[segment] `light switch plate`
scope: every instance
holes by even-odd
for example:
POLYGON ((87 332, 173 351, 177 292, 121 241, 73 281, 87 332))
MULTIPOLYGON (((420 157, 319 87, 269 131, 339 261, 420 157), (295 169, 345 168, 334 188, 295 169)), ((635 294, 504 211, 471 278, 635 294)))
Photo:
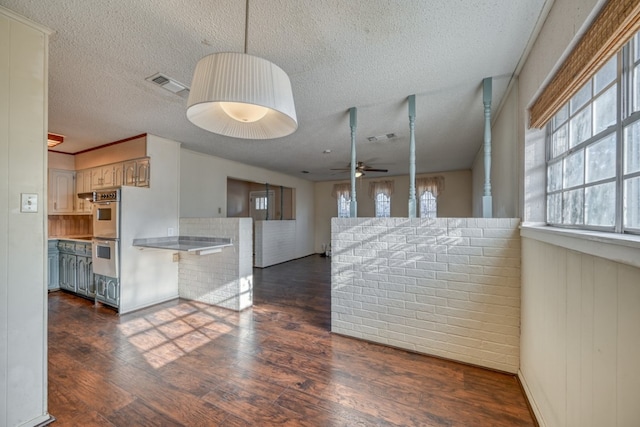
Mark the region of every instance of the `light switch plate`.
POLYGON ((30 213, 36 213, 38 210, 38 195, 31 193, 21 193, 21 212, 30 213))

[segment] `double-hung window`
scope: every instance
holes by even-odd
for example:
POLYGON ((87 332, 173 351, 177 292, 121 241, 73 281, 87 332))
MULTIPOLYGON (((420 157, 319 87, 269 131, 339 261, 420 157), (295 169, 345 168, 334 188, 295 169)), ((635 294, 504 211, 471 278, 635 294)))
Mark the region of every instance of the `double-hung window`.
POLYGON ((637 34, 620 52, 606 63, 555 115, 547 126, 547 186, 546 191, 547 223, 557 226, 606 231, 640 233, 640 40, 637 34))
POLYGON ((346 218, 350 217, 350 198, 348 195, 344 194, 340 194, 337 198, 338 216, 340 218, 346 218))
POLYGON ((346 218, 350 217, 351 187, 350 183, 336 183, 333 187, 332 192, 332 196, 336 198, 337 202, 337 217, 342 218, 346 218))
POLYGON ((437 197, 444 189, 444 177, 440 176, 432 176, 430 177, 422 177, 416 179, 416 186, 419 204, 419 214, 421 218, 437 218, 437 197))
POLYGON ((419 213, 421 218, 437 218, 437 200, 431 191, 425 191, 420 195, 419 202, 419 213))
POLYGON ((375 217, 390 217, 390 208, 391 200, 390 196, 383 192, 378 192, 375 197, 375 217))
POLYGON ((376 217, 391 217, 391 197, 394 191, 394 180, 385 180, 383 181, 378 181, 370 182, 369 187, 369 196, 374 200, 375 214, 376 217))

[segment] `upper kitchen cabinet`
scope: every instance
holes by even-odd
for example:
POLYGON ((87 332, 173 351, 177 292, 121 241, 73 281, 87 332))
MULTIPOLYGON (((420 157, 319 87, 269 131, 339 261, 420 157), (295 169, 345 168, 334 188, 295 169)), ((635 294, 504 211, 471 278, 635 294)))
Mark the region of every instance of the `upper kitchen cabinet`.
POLYGON ((124 185, 130 186, 149 187, 150 183, 150 162, 148 156, 147 158, 135 159, 124 163, 124 185))
POLYGON ((114 167, 114 186, 117 187, 124 185, 124 164, 122 163, 117 163, 113 165, 114 167))
POLYGON ((91 169, 91 185, 92 189, 110 188, 116 186, 116 179, 115 175, 116 169, 114 164, 107 165, 96 167, 91 169))
POLYGON ((75 171, 65 170, 49 169, 49 187, 48 214, 68 214, 74 212, 75 186, 75 171))

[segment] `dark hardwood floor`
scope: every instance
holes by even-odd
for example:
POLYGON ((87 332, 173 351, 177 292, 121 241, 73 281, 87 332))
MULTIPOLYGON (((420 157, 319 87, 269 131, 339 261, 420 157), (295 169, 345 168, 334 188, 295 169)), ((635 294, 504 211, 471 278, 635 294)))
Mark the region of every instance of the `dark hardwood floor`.
POLYGON ((120 317, 112 310, 62 292, 49 294, 49 412, 58 419, 53 426, 386 426, 530 426, 534 423, 515 377, 330 334, 330 259, 312 256, 254 272, 255 307, 238 313, 186 300, 177 300, 120 317))

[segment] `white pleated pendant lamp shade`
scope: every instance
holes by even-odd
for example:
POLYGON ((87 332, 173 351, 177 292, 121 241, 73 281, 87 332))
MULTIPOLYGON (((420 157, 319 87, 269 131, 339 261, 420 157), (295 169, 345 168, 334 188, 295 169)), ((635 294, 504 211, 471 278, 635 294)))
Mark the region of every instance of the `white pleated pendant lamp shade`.
POLYGON ((271 139, 287 136, 294 132, 298 126, 290 80, 286 73, 278 66, 262 58, 242 53, 224 52, 209 55, 201 59, 196 66, 188 100, 187 117, 195 125, 211 132, 231 137, 247 139, 271 139))

